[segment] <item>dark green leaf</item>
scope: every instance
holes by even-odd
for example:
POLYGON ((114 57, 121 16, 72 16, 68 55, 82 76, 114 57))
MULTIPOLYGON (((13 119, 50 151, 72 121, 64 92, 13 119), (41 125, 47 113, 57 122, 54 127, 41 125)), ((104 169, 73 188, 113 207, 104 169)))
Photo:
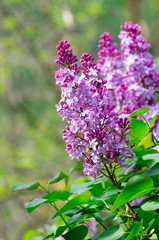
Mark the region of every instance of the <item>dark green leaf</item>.
POLYGON ((133 135, 134 136, 140 140, 141 140, 146 137, 150 129, 149 128, 148 124, 138 119, 130 119, 129 123, 130 125, 131 127, 132 125, 131 132, 133 135))
POLYGON ((52 219, 62 214, 68 210, 74 208, 78 206, 80 206, 84 204, 89 203, 91 196, 91 195, 88 191, 87 193, 83 193, 78 195, 74 197, 70 200, 58 211, 56 213, 52 218, 52 219))
POLYGON ((61 226, 57 228, 55 236, 56 238, 60 236, 67 228, 67 226, 61 226))
POLYGON ((134 239, 134 237, 138 235, 142 227, 143 221, 142 219, 139 223, 137 223, 131 231, 131 233, 127 236, 126 240, 130 240, 134 239))
POLYGON ((140 219, 143 219, 143 224, 144 222, 145 227, 148 227, 149 222, 153 219, 157 217, 158 217, 158 213, 154 212, 151 212, 151 215, 150 212, 143 211, 141 208, 136 208, 138 209, 134 209, 137 213, 140 219))
MULTIPOLYGON (((159 162, 156 163, 156 164, 147 171, 146 175, 152 176, 156 176, 159 175, 159 162)), ((148 160, 147 159, 147 161, 148 161, 148 160)))
POLYGON ((136 175, 132 177, 128 180, 128 181, 126 185, 121 193, 116 200, 111 210, 115 210, 119 207, 127 202, 128 202, 139 197, 148 193, 152 191, 154 186, 153 181, 151 178, 151 177, 144 175, 136 175))
MULTIPOLYGON (((136 168, 140 169, 144 167, 149 167, 147 166, 153 165, 151 164, 155 161, 151 159, 152 160, 145 160, 147 161, 140 159, 138 161, 137 160, 135 164, 136 168)), ((146 175, 148 174, 146 173, 145 173, 146 175)))
POLYGON ((128 116, 132 117, 141 116, 142 116, 147 112, 149 111, 149 108, 142 108, 137 110, 136 110, 128 116))
POLYGON ((64 235, 61 236, 63 236, 65 240, 84 240, 88 232, 88 228, 84 225, 80 225, 82 226, 78 226, 72 229, 64 235))
POLYGON ((83 210, 77 207, 70 209, 69 210, 65 212, 65 215, 69 216, 70 217, 71 217, 79 212, 83 212, 81 211, 83 210))
POLYGON ((156 219, 155 218, 151 220, 148 224, 148 227, 142 232, 144 233, 148 232, 151 227, 155 221, 156 219))
POLYGON ((120 238, 124 233, 123 229, 118 225, 114 225, 116 226, 112 226, 103 232, 96 235, 91 239, 93 240, 116 240, 120 238))
POLYGON ((54 233, 47 235, 46 237, 41 240, 43 240, 50 239, 48 238, 54 237, 54 233))
POLYGON ((144 200, 140 205, 142 209, 142 210, 147 211, 153 211, 159 209, 159 198, 158 196, 155 196, 151 197, 147 199, 144 200))
POLYGON ((11 191, 11 192, 23 190, 34 190, 38 188, 40 184, 39 182, 34 182, 36 183, 29 184, 29 185, 21 183, 18 183, 14 185, 11 191))
POLYGON ((63 179, 65 179, 67 185, 68 177, 64 172, 60 171, 55 177, 48 181, 49 185, 50 184, 56 183, 63 179))
POLYGON ((75 223, 80 223, 85 217, 85 215, 83 215, 80 213, 77 214, 71 217, 67 220, 67 222, 69 225, 75 223))

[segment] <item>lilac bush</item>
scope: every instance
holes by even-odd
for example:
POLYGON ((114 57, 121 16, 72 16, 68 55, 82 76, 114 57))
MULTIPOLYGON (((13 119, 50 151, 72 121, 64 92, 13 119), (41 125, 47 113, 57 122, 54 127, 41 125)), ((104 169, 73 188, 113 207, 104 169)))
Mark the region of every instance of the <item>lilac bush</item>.
POLYGON ((47 186, 42 186, 39 181, 32 184, 17 183, 11 191, 28 190, 34 190, 40 187, 45 191, 45 195, 31 200, 24 205, 29 214, 42 204, 47 203, 56 211, 52 218, 61 217, 61 222, 57 221, 49 232, 43 234, 38 239, 42 240, 51 238, 56 239, 75 240, 121 240, 159 239, 159 187, 159 143, 158 139, 159 109, 158 97, 159 83, 159 75, 157 65, 154 64, 152 56, 149 52, 150 48, 142 36, 140 27, 136 24, 129 22, 122 26, 122 30, 119 35, 121 41, 119 49, 109 33, 102 33, 99 42, 99 59, 96 64, 93 57, 88 53, 82 54, 79 65, 77 57, 70 48, 70 44, 66 41, 60 41, 57 47, 59 56, 56 62, 62 66, 56 73, 56 83, 61 85, 61 99, 56 106, 59 114, 68 124, 63 131, 63 138, 66 144, 66 150, 72 160, 76 159, 82 163, 71 169, 68 174, 61 171, 53 178, 47 181, 47 186), (74 171, 82 169, 87 176, 78 182, 70 184, 70 176, 74 171), (56 183, 65 179, 66 190, 50 191, 49 186, 56 183), (56 201, 61 200, 65 203, 59 209, 56 201), (108 220, 112 220, 112 226, 106 226, 108 220))
POLYGON ((129 143, 126 137, 130 128, 128 118, 123 119, 118 116, 122 113, 130 113, 135 110, 144 107, 151 106, 151 110, 147 117, 152 116, 152 112, 157 113, 159 105, 156 102, 156 90, 159 86, 159 75, 157 66, 153 62, 152 56, 148 51, 150 47, 141 35, 141 31, 139 26, 129 22, 122 26, 123 31, 120 32, 119 37, 121 40, 120 50, 116 50, 117 44, 113 40, 109 33, 102 33, 98 46, 101 50, 99 52, 99 60, 97 64, 93 62, 94 58, 90 54, 86 53, 81 56, 79 67, 76 62, 78 61, 77 56, 73 55, 72 49, 69 49, 70 45, 65 41, 61 41, 57 47, 59 58, 55 62, 65 67, 56 72, 56 84, 60 83, 62 92, 61 99, 57 106, 57 110, 62 119, 67 119, 68 125, 63 132, 66 145, 66 150, 69 154, 71 159, 84 157, 84 174, 93 176, 94 177, 99 176, 105 163, 108 164, 115 162, 115 165, 123 166, 125 159, 134 157, 129 143))

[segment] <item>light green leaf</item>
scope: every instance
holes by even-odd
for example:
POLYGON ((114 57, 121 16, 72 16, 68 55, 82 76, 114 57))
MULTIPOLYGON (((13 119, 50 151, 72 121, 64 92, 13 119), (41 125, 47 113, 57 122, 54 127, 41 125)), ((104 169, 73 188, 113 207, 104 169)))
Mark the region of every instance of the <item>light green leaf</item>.
POLYGON ((157 117, 157 114, 154 115, 154 116, 149 122, 150 127, 152 127, 157 117))
POLYGON ((144 175, 136 175, 132 177, 128 180, 128 181, 126 185, 121 193, 117 198, 111 210, 115 210, 119 207, 127 202, 128 202, 139 197, 144 195, 152 191, 154 186, 152 178, 148 176, 144 175))
POLYGON ((141 221, 135 225, 135 226, 131 231, 131 233, 127 236, 126 240, 130 240, 134 239, 134 237, 138 235, 142 227, 143 221, 144 220, 141 221))
POLYGON ((71 184, 70 191, 72 193, 83 193, 87 191, 93 187, 92 182, 83 182, 85 183, 77 184, 71 184))
POLYGON ((23 236, 22 240, 29 240, 33 238, 37 233, 38 232, 34 229, 30 229, 26 231, 23 236))
POLYGON ((128 116, 132 117, 141 116, 142 116, 147 112, 149 111, 149 108, 142 108, 137 110, 136 110, 128 116))
POLYGON ((159 154, 155 153, 157 154, 149 154, 145 156, 143 156, 143 160, 154 159, 157 161, 159 161, 159 154))
POLYGON ((96 235, 91 239, 93 240, 116 240, 120 238, 124 233, 123 229, 118 225, 114 225, 116 226, 112 226, 103 232, 96 235))
POLYGON ((153 134, 151 133, 139 142, 138 147, 140 147, 144 149, 149 149, 154 146, 153 138, 153 134))
POLYGON ((151 197, 147 199, 146 199, 142 202, 140 206, 141 206, 142 210, 147 211, 153 211, 157 209, 159 209, 159 196, 154 196, 152 197, 151 197))
POLYGON ((33 190, 37 189, 40 185, 40 183, 38 182, 34 182, 36 183, 33 183, 29 185, 21 183, 18 183, 14 185, 11 191, 11 192, 23 190, 33 190))
POLYGON ((52 219, 64 213, 68 210, 76 207, 81 205, 89 203, 89 202, 91 198, 91 195, 88 191, 87 193, 83 193, 78 195, 74 197, 70 200, 58 211, 56 213, 52 218, 52 219))
POLYGON ((146 137, 148 133, 150 130, 148 124, 138 119, 130 119, 129 123, 130 125, 131 127, 132 125, 131 132, 133 135, 134 136, 140 140, 141 140, 146 137))

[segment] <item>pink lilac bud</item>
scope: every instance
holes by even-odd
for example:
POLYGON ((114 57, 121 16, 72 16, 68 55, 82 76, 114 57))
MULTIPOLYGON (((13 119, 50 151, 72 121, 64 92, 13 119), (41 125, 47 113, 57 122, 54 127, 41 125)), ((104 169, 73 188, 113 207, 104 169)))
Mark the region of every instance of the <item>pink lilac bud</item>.
MULTIPOLYGON (((58 46, 56 47, 59 51, 58 52, 59 58, 55 61, 57 64, 61 64, 63 66, 69 67, 69 66, 78 61, 77 57, 78 56, 74 55, 73 56, 72 49, 69 49, 70 45, 71 44, 68 44, 66 40, 64 41, 60 41, 58 46)), ((74 66, 76 66, 75 64, 74 66)))

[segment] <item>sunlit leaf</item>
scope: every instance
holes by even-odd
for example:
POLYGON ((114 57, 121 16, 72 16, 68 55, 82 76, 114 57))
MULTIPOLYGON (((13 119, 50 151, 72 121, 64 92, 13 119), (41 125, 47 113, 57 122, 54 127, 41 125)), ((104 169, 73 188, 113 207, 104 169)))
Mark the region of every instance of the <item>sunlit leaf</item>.
POLYGON ((129 123, 130 125, 131 127, 132 125, 131 132, 133 135, 134 136, 140 140, 141 140, 146 137, 148 133, 150 130, 148 124, 138 119, 130 119, 129 123))
POLYGON ((151 178, 151 177, 144 175, 136 175, 132 177, 128 180, 128 181, 122 192, 120 194, 116 200, 111 210, 113 210, 112 211, 116 209, 127 202, 131 201, 132 200, 142 196, 152 191, 154 186, 153 181, 151 178))
POLYGON ((56 213, 52 218, 52 219, 64 213, 70 209, 71 209, 84 204, 89 203, 91 196, 91 195, 88 191, 87 193, 83 193, 78 195, 74 197, 70 200, 58 211, 56 213))
POLYGON ((142 108, 137 110, 136 110, 128 116, 132 117, 141 116, 142 116, 147 112, 149 111, 149 108, 142 108))

